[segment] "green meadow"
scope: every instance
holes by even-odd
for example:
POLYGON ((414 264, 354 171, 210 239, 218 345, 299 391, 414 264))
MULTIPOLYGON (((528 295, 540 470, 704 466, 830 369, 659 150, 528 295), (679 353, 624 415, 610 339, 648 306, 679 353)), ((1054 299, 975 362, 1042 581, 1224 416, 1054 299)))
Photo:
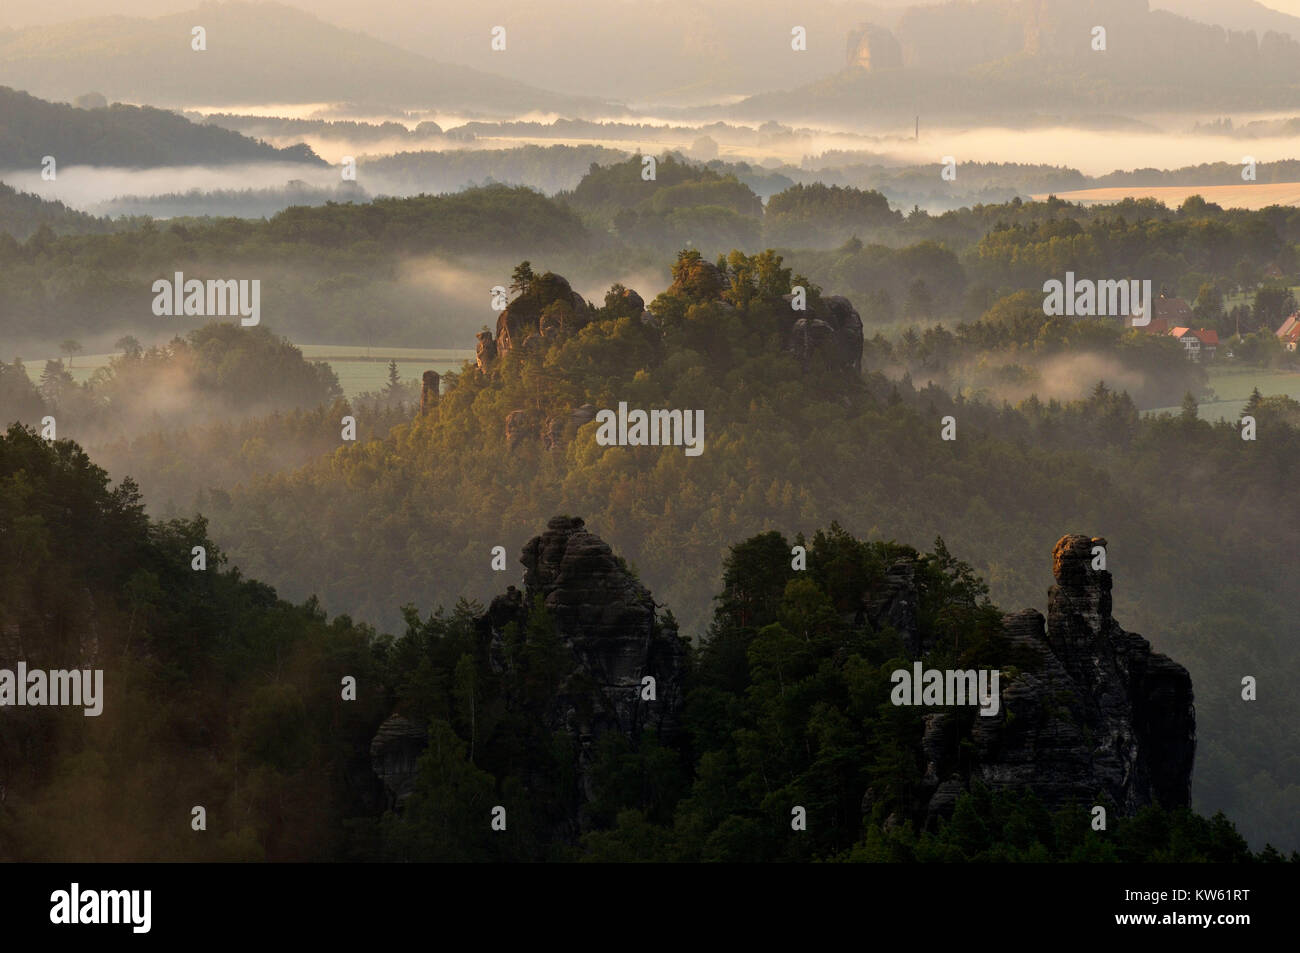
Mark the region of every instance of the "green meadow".
MULTIPOLYGON (((464 361, 474 359, 474 349, 406 348, 378 346, 322 345, 297 345, 307 360, 327 362, 337 375, 345 396, 351 398, 368 391, 378 391, 388 383, 388 363, 395 360, 402 381, 420 381, 425 370, 433 370, 441 374, 459 370, 464 361)), ((72 359, 70 373, 79 382, 87 381, 99 368, 106 366, 116 353, 77 355, 72 359)), ((25 365, 31 379, 38 383, 47 357, 26 360, 25 365)))
MULTIPOLYGON (((1300 372, 1248 367, 1212 366, 1208 369, 1209 383, 1215 397, 1199 402, 1200 418, 1207 420, 1238 420, 1253 389, 1257 387, 1263 396, 1284 394, 1300 400, 1300 372)), ((1179 412, 1180 407, 1165 407, 1145 411, 1150 414, 1179 412)))

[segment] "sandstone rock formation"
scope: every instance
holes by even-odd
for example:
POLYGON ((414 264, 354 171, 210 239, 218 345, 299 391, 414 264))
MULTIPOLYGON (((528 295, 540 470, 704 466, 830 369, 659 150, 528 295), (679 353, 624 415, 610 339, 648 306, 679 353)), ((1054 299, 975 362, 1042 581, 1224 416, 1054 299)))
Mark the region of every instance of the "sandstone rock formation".
MULTIPOLYGON (((479 331, 476 342, 476 366, 480 373, 488 374, 499 356, 511 351, 541 352, 590 323, 596 312, 562 277, 548 272, 531 280, 524 291, 510 303, 498 318, 496 332, 479 331)), ((785 349, 796 356, 805 372, 842 371, 860 373, 864 340, 862 319, 849 300, 839 295, 811 300, 806 311, 791 311, 780 327, 785 349)), ((674 280, 667 292, 714 303, 729 315, 736 313, 736 306, 722 297, 730 285, 727 276, 717 265, 702 258, 690 258, 674 266, 674 280)), ((603 317, 634 318, 651 327, 659 328, 659 319, 646 309, 644 299, 635 291, 616 283, 606 296, 603 317)), ((534 429, 549 449, 560 445, 568 428, 558 416, 539 422, 534 429)))
MULTIPOLYGON (((1143 637, 1125 631, 1111 616, 1111 574, 1093 567, 1093 546, 1106 546, 1104 539, 1068 534, 1057 543, 1053 553, 1055 584, 1049 592, 1047 617, 1030 608, 1003 617, 1005 669, 1002 674, 1000 711, 988 718, 970 709, 937 709, 924 715, 921 751, 925 774, 916 813, 921 822, 949 813, 961 793, 975 780, 994 790, 1032 789, 1047 806, 1110 804, 1126 815, 1151 802, 1170 807, 1188 805, 1195 744, 1195 715, 1190 677, 1183 667, 1153 650, 1143 637)), ((927 650, 916 628, 914 565, 905 562, 893 567, 884 586, 865 596, 858 616, 878 630, 887 623, 901 634, 910 657, 920 660, 927 650)), ((868 791, 863 803, 869 807, 873 794, 868 791)))
POLYGON ((538 431, 538 427, 535 412, 521 409, 510 412, 507 416, 505 422, 505 436, 508 449, 513 450, 526 438, 536 436, 538 431))
POLYGON ((728 286, 727 279, 716 265, 703 258, 699 258, 680 263, 674 271, 675 277, 668 290, 672 294, 682 294, 692 298, 704 300, 719 297, 728 286))
POLYGON ((618 315, 638 316, 645 312, 645 302, 641 295, 635 291, 618 285, 614 296, 607 295, 605 304, 607 309, 618 315))
POLYGON ((867 71, 902 68, 903 64, 902 48, 897 39, 889 30, 872 23, 865 23, 849 33, 847 44, 846 66, 867 71))
POLYGON ((387 800, 386 807, 390 809, 399 808, 413 790, 417 774, 417 760, 427 744, 427 735, 423 728, 400 715, 394 714, 382 723, 371 742, 370 753, 372 769, 383 785, 387 800))
MULTIPOLYGON (((809 310, 803 313, 791 312, 797 316, 786 335, 786 348, 796 356, 805 372, 811 370, 820 358, 826 369, 847 369, 860 373, 864 338, 861 318, 850 302, 842 296, 831 296, 809 303, 809 310)), ((792 300, 792 296, 786 295, 786 301, 792 300)))
POLYGON ((902 561, 888 569, 883 585, 865 594, 854 622, 859 625, 865 622, 876 632, 887 625, 902 635, 905 647, 911 657, 920 658, 928 648, 921 640, 917 616, 918 598, 915 575, 916 565, 909 561, 902 561))
MULTIPOLYGON (((603 540, 586 530, 582 518, 561 516, 550 519, 545 532, 526 543, 520 559, 525 569, 523 591, 510 585, 475 622, 478 635, 495 672, 508 673, 513 663, 507 640, 508 630, 527 631, 530 610, 539 600, 553 619, 564 656, 553 685, 541 686, 547 703, 541 717, 548 732, 567 732, 573 739, 577 793, 572 816, 560 836, 573 836, 584 827, 583 805, 594 796, 592 768, 600 738, 613 731, 634 741, 651 728, 667 746, 680 742, 687 646, 670 621, 660 617, 654 600, 603 540), (647 677, 653 679, 653 697, 648 697, 647 677)), ((412 791, 417 777, 416 761, 428 743, 424 729, 396 713, 381 724, 369 747, 372 770, 383 783, 388 808, 399 808, 412 791)))
MULTIPOLYGON (((1210 34, 1193 27, 1189 35, 1158 13, 1152 14, 1148 0, 1001 0, 997 2, 926 4, 913 5, 899 15, 893 30, 867 23, 849 32, 846 53, 846 69, 872 72, 899 67, 942 72, 957 72, 1012 57, 1043 57, 1058 64, 1064 61, 1087 62, 1094 54, 1090 42, 1094 25, 1105 25, 1108 31, 1108 52, 1144 57, 1149 67, 1171 54, 1180 56, 1178 43, 1170 41, 1166 48, 1150 49, 1150 37, 1168 38, 1171 26, 1182 36, 1196 36, 1203 44, 1210 34)), ((1226 46, 1221 35, 1217 45, 1226 46)), ((1117 65, 1108 60, 1108 69, 1117 65)))
POLYGON ((672 626, 659 617, 652 595, 634 578, 607 543, 585 529, 582 518, 561 516, 550 519, 545 532, 526 543, 520 560, 525 568, 523 593, 514 587, 494 599, 479 621, 480 633, 489 643, 493 666, 500 669, 510 665, 502 638, 509 624, 526 625, 529 608, 538 598, 553 616, 571 661, 556 682, 547 728, 568 730, 576 742, 579 786, 585 798, 592 796, 590 768, 598 739, 607 732, 618 732, 635 739, 648 728, 656 729, 662 741, 671 743, 679 733, 685 674, 685 645, 672 626), (643 698, 643 678, 654 678, 654 700, 643 698))
POLYGON ((440 377, 438 373, 432 370, 428 370, 423 373, 420 411, 422 415, 427 413, 437 405, 440 392, 440 377))
POLYGON ((476 336, 477 343, 476 350, 476 365, 480 373, 487 373, 497 354, 497 350, 494 335, 489 331, 481 331, 476 336))
POLYGON ((566 414, 552 415, 545 420, 542 430, 542 445, 548 450, 556 449, 573 438, 581 426, 595 419, 596 409, 592 404, 586 403, 566 414))
MULTIPOLYGON (((531 335, 538 334, 550 340, 573 332, 591 320, 591 310, 585 300, 573 290, 566 279, 549 271, 532 279, 527 289, 511 302, 498 318, 494 345, 496 354, 501 354, 521 346, 531 335)), ((482 361, 484 349, 480 333, 480 370, 491 360, 482 361)))

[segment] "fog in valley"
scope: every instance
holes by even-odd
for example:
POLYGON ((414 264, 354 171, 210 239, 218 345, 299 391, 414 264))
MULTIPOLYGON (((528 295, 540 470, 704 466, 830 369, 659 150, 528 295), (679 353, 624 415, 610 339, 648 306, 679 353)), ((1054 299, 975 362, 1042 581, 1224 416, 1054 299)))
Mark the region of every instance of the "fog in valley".
MULTIPOLYGON (((1292 584, 1300 440, 1300 0, 717 0, 492 0, 474 4, 334 1, 52 0, 0 8, 0 422, 76 443, 155 519, 204 521, 148 530, 181 553, 201 538, 296 607, 261 627, 314 626, 303 644, 393 635, 370 656, 413 680, 384 690, 426 724, 447 684, 447 735, 480 747, 464 784, 494 784, 486 736, 505 715, 478 702, 478 648, 439 657, 518 576, 518 552, 558 514, 579 516, 610 545, 611 560, 697 648, 717 633, 727 651, 690 664, 720 667, 699 710, 738 711, 760 694, 748 680, 843 668, 865 693, 904 644, 898 606, 858 660, 818 659, 822 629, 878 616, 910 545, 931 649, 981 659, 1002 612, 1048 607, 1057 540, 1076 532, 1111 546, 1115 616, 1185 668, 1196 687, 1194 810, 1227 812, 1252 849, 1300 849, 1300 707, 1276 682, 1253 708, 1240 701, 1242 676, 1298 671, 1292 584), (703 410, 706 453, 598 440, 597 410, 630 405, 703 410), (1150 282, 1151 323, 1096 296, 1062 314, 1045 306, 1046 281, 1150 282), (814 567, 859 592, 786 577, 793 546, 806 546, 814 567), (219 296, 255 280, 261 304, 252 321, 219 296), (750 599, 774 616, 726 643, 750 599), (510 566, 484 568, 499 545, 510 566)), ((128 576, 125 643, 202 613, 192 607, 150 613, 167 573, 144 563, 128 576)), ((248 705, 267 726, 327 710, 275 683, 248 705)), ((612 792, 598 823, 670 830, 676 802, 630 813, 612 792)), ((222 841, 223 859, 298 855, 249 828, 222 841)), ((0 517, 20 511, 29 491, 26 469, 0 483, 0 517)), ((745 735, 731 724, 697 732, 701 744, 745 735)), ((861 827, 864 783, 841 813, 861 827)), ((879 776, 877 792, 931 782, 879 776)), ((259 595, 238 610, 250 620, 274 600, 259 595)), ((242 726, 236 745, 272 750, 242 726)), ((551 637, 526 619, 530 649, 551 637)), ((716 836, 717 859, 743 859, 716 836)), ((826 715, 825 736, 850 730, 826 715)))

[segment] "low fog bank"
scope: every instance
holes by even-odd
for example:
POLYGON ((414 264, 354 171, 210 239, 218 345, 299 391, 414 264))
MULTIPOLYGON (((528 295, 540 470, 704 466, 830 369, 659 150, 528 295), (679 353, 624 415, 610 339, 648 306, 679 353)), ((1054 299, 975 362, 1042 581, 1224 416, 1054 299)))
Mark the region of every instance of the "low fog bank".
MULTIPOLYGON (((357 123, 322 124, 323 131, 276 133, 275 118, 229 117, 223 124, 255 132, 277 147, 306 142, 333 165, 329 168, 277 162, 139 169, 72 165, 59 168, 56 181, 44 181, 39 168, 0 170, 0 178, 16 188, 97 215, 148 214, 161 219, 181 215, 268 216, 290 205, 455 191, 493 181, 525 185, 550 194, 574 187, 592 161, 609 163, 629 154, 676 152, 701 162, 716 159, 764 167, 826 172, 826 182, 845 178, 833 173, 857 165, 934 167, 934 192, 904 196, 934 211, 985 198, 962 178, 963 163, 1010 163, 1075 169, 1091 178, 1135 169, 1174 169, 1213 163, 1240 164, 1246 156, 1261 164, 1297 156, 1292 121, 1277 120, 1221 124, 1168 121, 1165 127, 1126 122, 1115 127, 1052 123, 1027 127, 931 128, 922 119, 918 138, 911 127, 866 134, 859 128, 795 128, 774 123, 746 125, 717 122, 611 123, 526 122, 470 123, 460 144, 449 138, 455 130, 428 137, 384 134, 385 125, 357 123), (955 178, 941 179, 938 172, 946 156, 956 162, 955 178), (356 161, 356 180, 344 180, 341 165, 348 156, 356 161)), ((1241 185, 1239 178, 1193 185, 1241 185)), ((385 118, 387 128, 406 128, 385 118)), ((1030 182, 1017 187, 1028 196, 1030 182)))

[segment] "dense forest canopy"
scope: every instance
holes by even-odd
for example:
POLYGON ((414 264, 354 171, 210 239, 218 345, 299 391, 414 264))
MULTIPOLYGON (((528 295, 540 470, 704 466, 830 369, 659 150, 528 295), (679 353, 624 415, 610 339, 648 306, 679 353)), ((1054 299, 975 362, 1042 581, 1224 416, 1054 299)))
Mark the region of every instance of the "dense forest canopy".
POLYGON ((1227 818, 1151 806, 1097 836, 1082 806, 1050 812, 1033 796, 976 789, 959 801, 950 821, 925 831, 884 821, 919 769, 905 752, 920 729, 919 713, 886 702, 901 646, 893 629, 872 635, 845 624, 837 609, 902 555, 918 560, 922 630, 969 663, 995 651, 986 586, 938 540, 929 554, 893 542, 860 542, 835 525, 808 540, 808 573, 796 580, 789 564, 790 540, 770 531, 734 545, 726 554, 719 603, 706 640, 688 655, 687 742, 668 747, 651 732, 634 740, 608 735, 594 759, 595 797, 580 841, 557 836, 555 824, 574 782, 566 732, 546 733, 539 714, 554 701, 542 689, 562 650, 550 612, 538 604, 515 639, 517 662, 504 671, 489 664, 474 622, 482 606, 463 601, 425 616, 409 606, 399 639, 324 613, 314 599, 295 606, 226 565, 203 520, 150 521, 130 480, 115 487, 76 445, 15 426, 0 438, 0 555, 11 568, 0 591, 0 615, 10 632, 42 636, 31 661, 53 667, 91 658, 106 670, 108 702, 96 719, 49 708, 11 713, 0 751, 9 785, 0 809, 0 852, 9 859, 294 860, 763 860, 1240 861, 1282 859, 1271 847, 1253 855, 1227 818), (392 704, 429 728, 413 794, 400 814, 382 810, 367 769, 368 741, 392 704), (805 802, 818 820, 805 837, 790 837, 786 802, 805 802), (497 837, 481 820, 501 800, 513 811, 508 836, 497 837), (205 807, 209 834, 196 839, 183 821, 193 804, 205 807), (876 807, 864 815, 858 802, 867 783, 877 792, 876 807), (206 567, 194 568, 196 546, 206 551, 206 567), (351 678, 359 688, 353 701, 341 689, 351 678))
MULTIPOLYGON (((702 632, 716 579, 699 567, 718 564, 727 540, 776 528, 789 533, 837 523, 863 535, 915 539, 941 535, 987 579, 998 604, 1014 607, 1039 603, 1045 584, 1041 555, 1060 534, 1085 527, 1112 539, 1112 558, 1125 567, 1115 611, 1192 671, 1203 724, 1196 777, 1198 805, 1228 810, 1250 836, 1289 842, 1278 821, 1296 783, 1291 760, 1277 758, 1294 701, 1276 694, 1255 704, 1269 719, 1244 712, 1228 671, 1245 673, 1295 664, 1294 615, 1274 595, 1286 588, 1295 533, 1275 515, 1298 505, 1292 473, 1300 450, 1298 407, 1282 396, 1251 401, 1260 438, 1244 442, 1236 425, 1198 420, 1194 407, 1178 416, 1141 417, 1130 396, 1097 382, 1085 398, 1063 401, 1027 398, 1014 405, 975 401, 869 372, 861 380, 843 371, 808 372, 779 344, 794 272, 776 255, 730 255, 717 266, 689 251, 675 264, 676 282, 649 303, 652 323, 630 314, 617 288, 580 328, 502 354, 486 375, 471 366, 445 380, 437 408, 388 430, 391 417, 358 415, 363 437, 356 445, 337 441, 338 423, 326 413, 299 418, 316 445, 333 442, 334 450, 306 469, 174 499, 183 511, 196 506, 211 520, 212 532, 242 568, 299 600, 317 593, 325 606, 395 629, 400 605, 489 596, 482 569, 493 546, 519 547, 528 528, 555 512, 583 512, 619 548, 693 636, 702 632), (707 450, 697 459, 651 447, 601 447, 594 441, 595 424, 559 426, 580 406, 615 407, 621 400, 633 406, 704 409, 707 450), (944 416, 957 419, 957 440, 939 439, 944 416)), ((191 440, 169 437, 133 444, 127 471, 184 495, 203 485, 204 454, 174 462, 191 440)))
POLYGON ((39 168, 47 155, 65 167, 84 166, 146 167, 151 166, 268 161, 298 162, 308 168, 325 165, 305 144, 281 150, 220 127, 196 124, 169 110, 115 103, 97 108, 84 108, 42 100, 21 91, 0 85, 0 113, 5 117, 4 134, 0 138, 0 169, 39 168))
MULTIPOLYGON (((1300 623, 1292 592, 1300 532, 1300 157, 1300 18, 1245 0, 806 0, 796 18, 780 0, 665 0, 592 9, 587 0, 500 0, 490 22, 474 7, 338 0, 223 0, 157 16, 131 8, 70 20, 57 3, 0 11, 0 862, 1231 863, 1250 881, 1300 857, 1300 623)), ((1246 907, 1246 888, 1197 892, 1196 902, 1246 907)), ((1145 912, 1158 898, 1130 882, 1123 903, 1145 912)))
MULTIPOLYGON (((263 219, 120 220, 112 234, 78 234, 108 227, 13 194, 13 235, 0 235, 0 305, 18 342, 69 336, 97 338, 105 347, 124 332, 152 341, 159 326, 149 307, 153 280, 174 274, 260 277, 267 319, 281 333, 312 342, 382 340, 407 346, 464 346, 471 338, 491 289, 522 256, 541 256, 591 295, 614 282, 667 281, 665 262, 679 248, 692 247, 711 257, 737 249, 781 248, 788 261, 815 284, 852 297, 864 320, 890 337, 942 323, 950 333, 1018 292, 1041 293, 1044 281, 1075 275, 1151 279, 1154 293, 1185 298, 1201 325, 1226 337, 1260 335, 1242 348, 1256 364, 1290 360, 1269 339, 1285 313, 1288 276, 1299 274, 1300 213, 1280 205, 1256 211, 1226 209, 1193 197, 1174 210, 1147 199, 1088 207, 1056 200, 978 205, 933 216, 917 210, 902 216, 878 193, 850 187, 795 184, 762 201, 735 173, 663 155, 647 182, 643 155, 589 170, 574 190, 552 198, 521 186, 491 185, 451 194, 337 203, 323 195, 263 219)), ((1158 371, 1166 380, 1159 397, 1135 394, 1143 406, 1169 406, 1197 383, 1158 371)))
POLYGON ((489 596, 480 568, 492 546, 514 547, 552 512, 583 512, 623 552, 694 637, 703 634, 726 542, 775 529, 790 534, 836 523, 863 537, 943 538, 973 564, 1002 606, 1034 605, 1045 586, 1040 555, 1055 537, 1082 528, 1109 536, 1127 571, 1115 599, 1127 620, 1191 669, 1204 719, 1196 780, 1197 807, 1226 810, 1253 842, 1300 843, 1291 821, 1299 776, 1284 731, 1295 702, 1274 694, 1245 715, 1228 671, 1246 673, 1295 664, 1295 624, 1283 600, 1295 528, 1275 515, 1296 508, 1297 406, 1285 397, 1251 399, 1260 438, 1244 442, 1236 424, 1197 420, 1195 398, 1208 393, 1205 369, 1185 359, 1176 342, 1100 320, 1047 318, 1041 311, 1042 282, 1071 270, 1083 276, 1149 276, 1254 364, 1295 365, 1270 328, 1293 304, 1282 281, 1260 283, 1266 272, 1294 274, 1300 222, 1295 209, 1228 210, 1194 199, 1175 210, 1146 200, 1092 208, 1053 200, 900 215, 876 192, 795 185, 762 201, 732 172, 661 156, 648 182, 643 155, 591 169, 572 193, 552 197, 498 184, 454 194, 293 207, 262 221, 231 219, 133 223, 108 234, 61 234, 47 221, 23 241, 0 235, 0 303, 20 341, 100 335, 105 347, 136 327, 158 331, 150 286, 160 275, 261 276, 267 329, 168 326, 183 343, 124 350, 102 376, 79 385, 53 360, 36 383, 12 353, 0 367, 4 417, 36 425, 48 413, 118 476, 135 475, 156 513, 204 513, 214 537, 242 568, 288 594, 396 630, 402 605, 489 596), (445 379, 436 409, 412 418, 410 392, 343 404, 334 381, 275 336, 420 344, 468 343, 522 254, 600 295, 536 303, 559 333, 504 353, 486 375, 471 365, 445 379), (619 404, 704 410, 707 451, 700 457, 596 443, 593 423, 566 424, 580 408, 619 404), (786 349, 785 330, 796 285, 816 309, 842 293, 864 322, 863 376, 808 367, 786 349), (167 419, 114 434, 93 429, 136 400, 147 410, 148 381, 173 372, 215 417, 167 419), (755 251, 770 233, 802 243, 824 223, 851 234, 836 247, 755 251), (465 293, 431 302, 421 268, 450 268, 465 293), (1142 417, 1139 409, 1175 405, 1188 394, 1181 416, 1142 417), (360 440, 340 441, 342 417, 355 417, 360 440), (943 417, 956 418, 957 440, 938 439, 943 417), (699 240, 671 261, 684 234, 699 240))

